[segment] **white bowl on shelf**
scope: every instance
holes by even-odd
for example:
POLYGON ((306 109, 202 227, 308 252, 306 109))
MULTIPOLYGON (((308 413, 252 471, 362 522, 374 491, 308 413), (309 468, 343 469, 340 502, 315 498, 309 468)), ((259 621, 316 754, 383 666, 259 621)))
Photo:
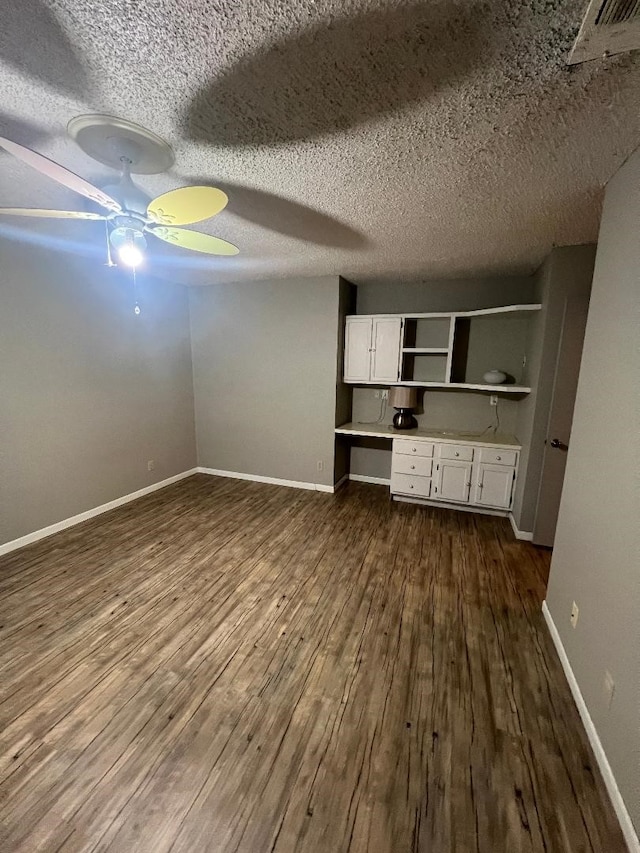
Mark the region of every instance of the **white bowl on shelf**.
POLYGON ((505 373, 497 369, 491 369, 484 374, 483 378, 486 383, 492 385, 496 385, 503 384, 506 380, 507 377, 505 373))

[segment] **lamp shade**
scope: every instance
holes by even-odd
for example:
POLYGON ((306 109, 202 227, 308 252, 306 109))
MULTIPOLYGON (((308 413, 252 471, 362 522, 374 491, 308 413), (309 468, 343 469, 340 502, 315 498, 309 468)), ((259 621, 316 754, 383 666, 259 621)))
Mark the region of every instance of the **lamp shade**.
POLYGON ((392 407, 400 409, 414 409, 417 405, 417 388, 413 387, 399 386, 394 386, 390 388, 389 402, 392 407))

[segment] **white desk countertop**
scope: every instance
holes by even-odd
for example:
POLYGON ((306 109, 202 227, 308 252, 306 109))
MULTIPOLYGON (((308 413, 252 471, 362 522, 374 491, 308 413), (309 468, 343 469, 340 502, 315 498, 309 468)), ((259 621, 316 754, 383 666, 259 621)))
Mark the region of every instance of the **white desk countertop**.
POLYGON ((443 431, 423 429, 397 430, 390 425, 380 424, 363 424, 349 422, 335 428, 336 434, 387 439, 402 438, 428 440, 436 440, 440 442, 472 444, 505 447, 520 449, 521 445, 515 436, 502 433, 495 433, 489 430, 481 435, 454 431, 443 431))

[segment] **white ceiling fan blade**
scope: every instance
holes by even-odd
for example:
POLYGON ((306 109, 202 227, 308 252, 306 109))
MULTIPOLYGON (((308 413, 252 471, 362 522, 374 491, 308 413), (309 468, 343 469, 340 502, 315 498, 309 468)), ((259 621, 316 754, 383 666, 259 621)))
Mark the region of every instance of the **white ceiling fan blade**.
POLYGON ((159 226, 146 228, 149 233, 168 243, 191 250, 213 255, 224 256, 238 255, 239 250, 236 246, 220 238, 200 232, 182 228, 159 226))
POLYGON ((105 220, 109 218, 101 214, 81 211, 68 211, 49 209, 11 208, 0 208, 0 215, 49 218, 92 220, 105 220))
POLYGON ((121 212, 121 205, 106 193, 59 164, 36 152, 0 136, 0 146, 15 157, 48 177, 98 204, 112 212, 121 212))

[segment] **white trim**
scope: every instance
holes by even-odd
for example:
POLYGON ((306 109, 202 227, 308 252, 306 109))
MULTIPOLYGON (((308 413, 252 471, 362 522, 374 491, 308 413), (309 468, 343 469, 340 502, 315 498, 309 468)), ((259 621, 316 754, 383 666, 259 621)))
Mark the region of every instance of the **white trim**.
POLYGON ((318 484, 301 481, 296 481, 260 475, 250 474, 203 467, 197 467, 196 472, 204 474, 242 480, 252 481, 295 488, 322 492, 333 493, 336 487, 332 485, 318 484))
POLYGON ((355 314, 347 315, 345 319, 359 319, 384 318, 431 319, 440 318, 473 317, 506 313, 534 311, 542 310, 542 303, 531 303, 529 304, 515 304, 482 309, 476 309, 469 311, 439 312, 413 313, 409 312, 401 313, 367 314, 355 314))
POLYGON ((579 713, 618 820, 629 851, 633 853, 640 853, 640 842, 623 799, 618 788, 615 778, 598 734, 590 715, 553 618, 545 600, 542 606, 542 612, 561 663, 579 713))
POLYGON ((466 505, 446 500, 428 499, 415 496, 406 496, 394 493, 391 498, 395 501, 452 510, 497 517, 507 517, 507 511, 498 509, 494 509, 476 505, 466 505))
POLYGON ((196 473, 198 469, 193 468, 111 501, 23 536, 19 538, 0 545, 0 556, 8 553, 38 541, 77 524, 118 507, 177 482, 196 473))
POLYGON ((526 541, 532 541, 533 537, 533 532, 525 531, 521 531, 517 526, 514 518, 513 513, 509 513, 509 519, 516 539, 526 541))
POLYGON ((372 477, 365 475, 353 474, 349 474, 349 479, 355 481, 379 485, 383 485, 390 486, 390 479, 377 477, 372 477))
POLYGON ((349 475, 348 474, 344 474, 334 485, 333 489, 335 493, 347 483, 349 479, 349 475))

